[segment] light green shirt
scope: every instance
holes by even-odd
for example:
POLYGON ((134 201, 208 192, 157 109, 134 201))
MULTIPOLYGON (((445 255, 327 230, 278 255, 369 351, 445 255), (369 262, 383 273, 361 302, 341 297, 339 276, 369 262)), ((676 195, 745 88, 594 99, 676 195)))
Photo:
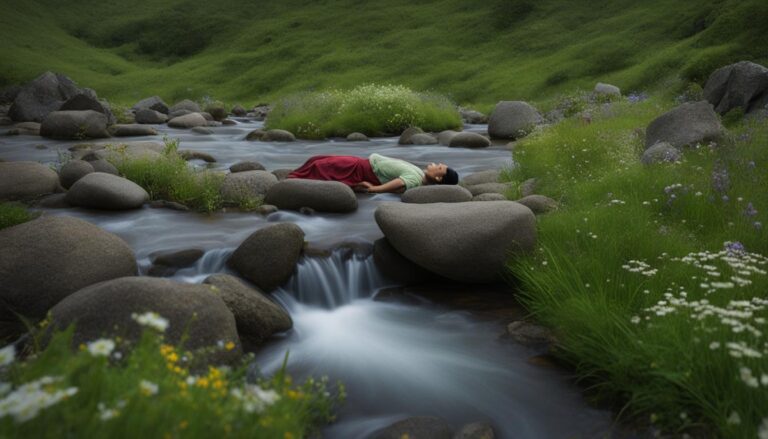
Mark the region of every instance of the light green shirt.
POLYGON ((405 184, 406 189, 410 189, 422 185, 424 177, 424 172, 418 167, 410 163, 405 161, 384 156, 374 153, 369 156, 369 161, 374 172, 382 184, 384 184, 399 177, 405 184))

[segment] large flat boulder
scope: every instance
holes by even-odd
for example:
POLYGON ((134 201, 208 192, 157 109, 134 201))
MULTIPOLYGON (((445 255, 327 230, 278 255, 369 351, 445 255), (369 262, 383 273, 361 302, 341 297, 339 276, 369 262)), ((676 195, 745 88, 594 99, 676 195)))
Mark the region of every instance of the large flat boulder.
POLYGON ((386 238, 380 238, 374 242, 373 255, 375 265, 379 269, 381 273, 399 283, 406 285, 416 285, 437 278, 435 274, 414 263, 402 255, 388 242, 386 238))
POLYGON ((168 122, 169 127, 186 129, 189 128, 204 126, 207 126, 207 121, 204 116, 199 113, 191 113, 171 118, 168 122))
POLYGON ((181 110, 185 110, 194 113, 200 113, 202 110, 199 105, 195 102, 188 99, 183 100, 175 104, 169 109, 171 113, 181 110))
POLYGON ((26 161, 20 161, 18 162, 0 162, 0 200, 20 200, 33 198, 56 191, 58 184, 58 175, 49 167, 36 162, 26 161))
POLYGON ((500 101, 495 107, 489 118, 488 125, 488 132, 491 138, 508 139, 515 139, 523 137, 532 131, 535 126, 543 122, 543 119, 537 109, 525 102, 521 101, 500 101))
POLYGON ((263 198, 272 186, 278 183, 278 179, 270 172, 263 170, 252 170, 227 174, 220 188, 220 192, 224 201, 228 203, 238 203, 243 200, 258 198, 263 198))
POLYGON ((55 111, 48 114, 41 124, 40 135, 48 138, 66 140, 75 140, 101 138, 110 137, 107 127, 107 118, 104 114, 91 110, 86 110, 82 111, 55 111))
POLYGON ((90 162, 75 159, 69 161, 62 166, 59 173, 59 177, 61 186, 68 189, 77 181, 84 176, 95 171, 93 166, 90 162))
POLYGON ((214 292, 219 295, 233 314, 237 325, 238 334, 242 340, 250 345, 259 345, 276 333, 288 331, 293 327, 292 319, 285 309, 271 300, 262 292, 245 284, 236 277, 226 274, 215 274, 205 279, 202 283, 214 286, 214 292))
POLYGON ((17 335, 23 328, 14 312, 33 321, 43 318, 48 310, 67 296, 82 288, 100 282, 124 276, 131 276, 137 273, 136 259, 132 250, 122 239, 88 222, 70 217, 50 217, 44 216, 38 219, 0 230, 0 285, 0 323, 4 328, 0 333, 9 336, 17 335))
POLYGON ((724 114, 736 108, 740 108, 747 113, 762 109, 760 104, 764 104, 768 95, 768 68, 758 64, 747 61, 743 61, 720 68, 711 74, 704 88, 704 96, 707 101, 712 104, 718 113, 724 114))
POLYGON ((228 265, 263 290, 269 292, 288 280, 295 269, 304 245, 304 232, 300 227, 292 223, 284 223, 266 227, 253 233, 242 243, 237 248, 227 261, 228 265))
POLYGON ((92 110, 104 114, 107 119, 107 124, 111 125, 115 123, 116 119, 111 110, 109 103, 105 100, 100 100, 93 90, 85 88, 82 92, 68 99, 57 111, 79 111, 92 110))
POLYGON ((70 79, 64 75, 51 72, 46 72, 24 86, 17 94, 9 111, 9 116, 15 121, 26 122, 24 121, 42 122, 49 113, 57 110, 68 100, 81 92, 80 88, 70 79))
POLYGON ((487 183, 495 183, 499 180, 501 172, 500 170, 486 170, 477 172, 464 176, 461 180, 460 184, 464 186, 469 186, 487 183))
POLYGON ((700 101, 683 104, 658 117, 650 123, 646 130, 646 149, 660 142, 666 142, 675 147, 691 146, 719 139, 722 135, 724 130, 717 115, 710 104, 705 101, 700 101))
POLYGON ((536 244, 536 219, 530 209, 518 203, 507 201, 421 204, 384 203, 375 211, 375 219, 388 241, 399 253, 427 270, 453 280, 466 282, 487 283, 501 280, 508 259, 515 254, 531 251, 536 244))
POLYGON ((472 195, 468 190, 463 187, 456 185, 428 185, 413 188, 406 191, 401 197, 401 201, 407 203, 415 203, 419 204, 444 202, 447 203, 464 202, 471 201, 472 195))
POLYGON ((153 312, 168 320, 168 325, 164 332, 165 342, 176 345, 183 341, 183 348, 192 350, 210 347, 216 347, 218 343, 234 343, 233 349, 215 349, 211 361, 215 363, 230 363, 239 359, 242 353, 234 317, 221 298, 207 285, 183 283, 148 277, 122 277, 84 288, 68 296, 51 309, 51 330, 62 330, 75 323, 75 329, 73 341, 75 345, 92 341, 101 337, 121 337, 136 342, 146 328, 140 325, 133 316, 153 312))
POLYGON ((157 131, 153 128, 148 126, 136 123, 138 124, 118 124, 112 125, 109 129, 110 133, 114 136, 119 137, 126 137, 149 136, 158 135, 157 131))
POLYGON ((103 172, 93 172, 84 176, 74 183, 67 193, 65 200, 70 205, 89 208, 112 210, 120 210, 140 208, 143 204, 149 200, 149 194, 139 185, 125 178, 103 172))
POLYGON ((266 195, 264 202, 276 206, 281 209, 298 210, 305 206, 320 212, 343 213, 350 212, 357 209, 357 198, 350 187, 340 182, 289 178, 279 182, 270 188, 266 195))

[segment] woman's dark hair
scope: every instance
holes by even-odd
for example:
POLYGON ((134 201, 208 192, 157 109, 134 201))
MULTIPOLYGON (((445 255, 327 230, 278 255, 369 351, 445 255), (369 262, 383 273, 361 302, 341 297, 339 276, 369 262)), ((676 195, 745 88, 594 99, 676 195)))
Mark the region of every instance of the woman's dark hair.
POLYGON ((459 180, 459 178, 458 173, 454 170, 452 168, 448 167, 446 171, 446 173, 443 177, 440 183, 441 184, 454 185, 458 184, 459 180))

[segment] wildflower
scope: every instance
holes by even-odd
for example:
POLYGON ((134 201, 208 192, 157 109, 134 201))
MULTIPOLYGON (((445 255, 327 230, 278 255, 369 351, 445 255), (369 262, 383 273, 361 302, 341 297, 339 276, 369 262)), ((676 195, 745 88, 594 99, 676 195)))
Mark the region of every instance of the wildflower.
POLYGON ((716 350, 720 348, 721 344, 718 342, 712 342, 711 344, 710 342, 709 349, 712 350, 716 350))
POLYGON ((12 344, 0 349, 0 367, 6 366, 12 364, 15 360, 15 348, 12 344))
POLYGON ((250 413, 260 413, 268 406, 273 404, 280 399, 280 395, 273 390, 265 390, 256 385, 246 385, 242 388, 233 388, 230 392, 233 397, 243 402, 243 408, 250 413))
POLYGON ((235 344, 231 341, 229 341, 225 344, 224 348, 229 351, 233 350, 235 348, 235 344))
POLYGON ((736 411, 732 411, 727 420, 727 423, 731 425, 740 425, 741 423, 741 419, 739 415, 736 411))
POLYGON ((759 386, 758 380, 752 375, 752 371, 746 367, 742 367, 739 369, 740 375, 740 379, 749 387, 756 388, 760 387, 759 386))
POLYGON ((104 421, 110 420, 118 416, 119 416, 120 412, 118 408, 122 408, 126 402, 122 401, 118 403, 118 407, 114 408, 109 408, 103 403, 98 403, 97 408, 99 412, 99 420, 104 421))
POLYGON ((96 356, 102 356, 107 357, 111 354, 115 347, 115 343, 113 340, 109 339, 102 338, 87 344, 87 348, 91 355, 96 356))
POLYGON ((140 389, 142 393, 146 396, 152 396, 158 393, 158 385, 154 383, 147 380, 142 379, 139 384, 140 389))
POLYGON ((147 312, 138 316, 136 313, 132 313, 132 318, 141 325, 149 327, 158 331, 159 332, 165 332, 169 324, 168 320, 162 317, 158 314, 153 312, 147 312))
POLYGON ((757 230, 760 230, 762 227, 762 223, 758 221, 756 221, 753 223, 753 227, 757 230))
POLYGON ((729 175, 727 169, 720 164, 717 164, 712 172, 712 185, 715 191, 724 194, 729 189, 730 185, 730 180, 729 175))
POLYGON ((76 387, 58 390, 50 389, 44 389, 44 387, 61 380, 61 377, 54 377, 46 376, 34 381, 24 384, 1 400, 0 401, 0 419, 10 415, 19 423, 27 421, 36 417, 40 411, 72 396, 79 392, 76 387))
POLYGON ((743 213, 745 215, 743 216, 752 217, 758 215, 758 211, 756 210, 751 202, 749 202, 746 207, 743 213))
POLYGON ((768 417, 767 417, 763 419, 761 424, 758 429, 758 439, 768 439, 768 417))

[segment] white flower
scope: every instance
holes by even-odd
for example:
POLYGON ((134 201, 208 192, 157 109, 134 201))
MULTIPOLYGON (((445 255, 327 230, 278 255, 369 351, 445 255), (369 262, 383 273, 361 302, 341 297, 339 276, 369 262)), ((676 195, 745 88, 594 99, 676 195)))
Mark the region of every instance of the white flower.
POLYGON ((40 411, 74 395, 78 392, 78 388, 72 387, 61 390, 57 390, 43 389, 43 387, 62 379, 58 377, 43 377, 43 378, 24 384, 8 395, 0 401, 0 418, 7 416, 12 416, 16 422, 21 423, 27 421, 36 417, 40 411))
POLYGON ((102 338, 87 344, 87 348, 91 355, 96 356, 103 356, 107 357, 111 354, 115 347, 115 342, 110 339, 106 339, 102 338))
POLYGON ((147 380, 142 379, 139 384, 140 389, 145 396, 150 396, 154 395, 158 393, 158 385, 154 383, 147 380))
POLYGON ((165 332, 169 324, 168 320, 162 317, 158 314, 154 312, 147 312, 138 316, 136 313, 132 313, 132 318, 142 326, 146 326, 156 330, 160 332, 165 332))
POLYGON ((9 383, 5 382, 0 382, 0 397, 1 397, 5 395, 11 391, 12 387, 13 386, 9 383))
POLYGON ((256 385, 246 385, 242 388, 233 388, 230 393, 233 397, 243 402, 243 407, 246 412, 253 413, 260 413, 268 406, 273 404, 280 399, 280 395, 273 390, 265 390, 256 385))
POLYGON ((103 403, 99 403, 97 407, 99 412, 99 419, 103 421, 107 421, 116 417, 120 414, 119 410, 115 408, 114 409, 108 408, 103 403))
POLYGON ((727 420, 727 423, 731 425, 740 425, 741 423, 741 419, 739 415, 736 411, 732 411, 730 415, 727 420))
POLYGON ((15 352, 15 348, 12 344, 0 349, 0 367, 6 366, 14 362, 16 357, 15 352))
POLYGON ((710 350, 716 350, 720 348, 721 344, 718 342, 711 342, 709 346, 710 350))
POLYGON ((639 316, 633 316, 630 321, 634 324, 639 324, 641 320, 639 316))

